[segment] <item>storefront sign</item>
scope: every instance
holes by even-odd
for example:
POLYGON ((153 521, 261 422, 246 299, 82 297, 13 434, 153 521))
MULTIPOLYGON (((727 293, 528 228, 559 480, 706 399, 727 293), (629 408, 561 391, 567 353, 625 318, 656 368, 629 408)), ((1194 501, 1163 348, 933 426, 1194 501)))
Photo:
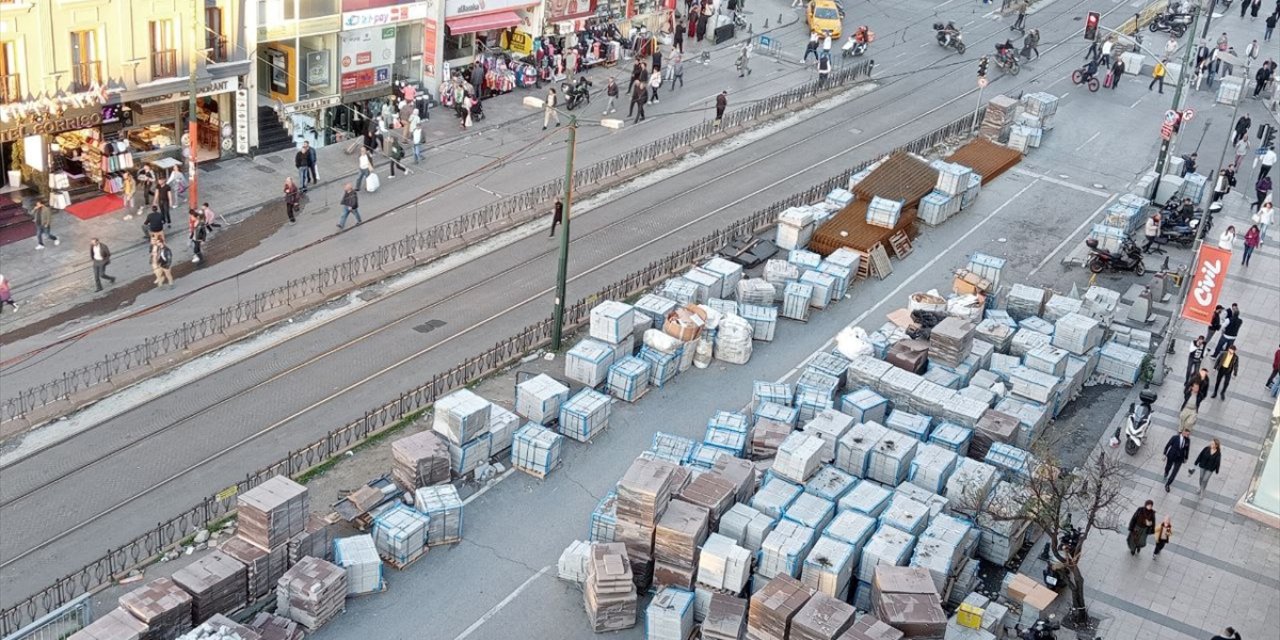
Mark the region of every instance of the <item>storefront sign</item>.
POLYGON ((390 82, 391 68, 395 55, 396 27, 391 26, 343 32, 340 37, 341 45, 341 89, 344 93, 365 88, 377 83, 390 82))
POLYGON ((437 20, 429 18, 424 21, 423 34, 424 39, 423 46, 423 53, 424 73, 426 78, 434 78, 436 64, 437 20))
POLYGON ((67 131, 96 127, 102 124, 102 111, 100 106, 96 106, 68 111, 57 117, 47 116, 38 121, 33 120, 20 122, 16 121, 5 122, 0 127, 0 142, 13 142, 29 136, 38 135, 51 135, 67 131))
MULTIPOLYGON (((215 95, 235 90, 238 86, 237 78, 226 78, 213 81, 197 88, 197 97, 203 97, 215 95)), ((188 96, 187 92, 183 91, 156 96, 132 100, 130 101, 143 106, 162 104, 187 100, 188 96)))
POLYGON ((1199 251, 1193 264, 1194 268, 1190 276, 1193 280, 1182 310, 1182 318, 1205 325, 1210 324, 1223 287, 1231 257, 1231 251, 1207 244, 1201 244, 1199 251))
POLYGON ((502 32, 502 39, 501 46, 506 49, 518 54, 526 56, 531 54, 533 49, 533 37, 529 34, 519 30, 511 29, 502 32))
POLYGON ((547 0, 545 6, 546 13, 548 22, 556 22, 586 17, 592 15, 596 12, 597 0, 547 0))
POLYGON ((284 105, 283 115, 289 115, 297 113, 316 111, 341 104, 341 96, 333 95, 284 105))
POLYGON ((422 20, 426 18, 431 3, 425 2, 411 4, 391 6, 346 13, 342 17, 343 30, 349 30, 390 25, 404 22, 422 20))
POLYGON ((258 42, 265 43, 273 41, 284 40, 311 35, 318 35, 340 31, 342 26, 342 16, 338 14, 295 20, 267 20, 263 25, 258 27, 258 42))
POLYGON ((446 0, 445 9, 446 18, 450 18, 468 15, 478 15, 506 11, 531 5, 537 3, 529 0, 446 0))
POLYGON ((235 128, 234 135, 236 152, 240 154, 247 154, 249 150, 249 131, 248 124, 249 120, 248 91, 244 88, 236 90, 235 103, 235 128))

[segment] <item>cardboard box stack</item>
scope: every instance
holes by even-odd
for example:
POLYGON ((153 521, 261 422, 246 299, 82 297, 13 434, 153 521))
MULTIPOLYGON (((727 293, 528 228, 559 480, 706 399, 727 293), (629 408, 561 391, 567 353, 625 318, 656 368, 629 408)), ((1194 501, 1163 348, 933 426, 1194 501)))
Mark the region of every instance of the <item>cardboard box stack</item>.
POLYGON ((411 492, 420 487, 450 482, 450 458, 448 444, 435 431, 425 431, 396 440, 392 445, 392 455, 393 463, 392 476, 397 485, 402 491, 411 492))
POLYGON ((311 631, 317 630, 344 610, 348 588, 346 570, 322 559, 308 556, 302 559, 281 577, 277 584, 276 601, 278 614, 295 621, 311 631))
POLYGON ((657 523, 665 511, 671 496, 671 484, 676 465, 666 461, 637 458, 617 484, 617 519, 615 539, 626 546, 626 556, 631 564, 631 571, 637 586, 643 589, 648 587, 652 578, 654 535, 657 523))
POLYGON ((169 578, 161 577, 120 597, 118 601, 119 608, 129 613, 146 626, 146 632, 139 636, 140 640, 171 640, 191 629, 192 625, 192 597, 169 578))
POLYGON ((247 569, 244 564, 217 550, 210 554, 175 572, 172 576, 172 581, 192 595, 192 621, 196 624, 201 623, 218 613, 233 613, 246 605, 248 592, 247 569))
POLYGON ((1033 625, 1052 605, 1058 594, 1038 581, 1020 573, 1016 573, 1005 577, 1005 592, 1010 600, 1021 605, 1020 616, 1017 621, 1025 628, 1033 625))
POLYGON ((597 543, 592 545, 586 581, 584 588, 584 602, 593 632, 615 631, 632 627, 636 622, 637 601, 636 586, 626 546, 621 543, 597 543))

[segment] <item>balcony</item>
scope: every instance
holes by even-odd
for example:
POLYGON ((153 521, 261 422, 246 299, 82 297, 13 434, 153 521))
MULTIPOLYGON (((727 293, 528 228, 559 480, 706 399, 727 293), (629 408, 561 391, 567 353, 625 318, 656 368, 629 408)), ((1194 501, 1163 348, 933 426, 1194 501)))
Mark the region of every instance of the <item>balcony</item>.
POLYGON ((21 75, 16 73, 11 75, 0 75, 0 104, 12 103, 21 101, 21 75))
POLYGON ((76 93, 88 91, 95 84, 99 85, 103 84, 103 79, 100 61, 91 60, 86 62, 75 63, 71 65, 71 92, 76 93))
POLYGON ((178 76, 178 70, 177 49, 168 49, 153 52, 150 57, 151 61, 151 74, 153 79, 170 78, 178 76))
POLYGON ((228 39, 224 36, 209 35, 206 40, 207 53, 209 63, 222 63, 228 61, 228 39))

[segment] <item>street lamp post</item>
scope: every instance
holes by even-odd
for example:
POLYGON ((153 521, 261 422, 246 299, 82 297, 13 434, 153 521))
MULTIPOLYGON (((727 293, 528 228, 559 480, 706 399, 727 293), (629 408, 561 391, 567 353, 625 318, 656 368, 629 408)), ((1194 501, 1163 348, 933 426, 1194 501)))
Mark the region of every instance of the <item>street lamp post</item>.
MULTIPOLYGON (((1178 111, 1182 100, 1183 89, 1189 78, 1195 48, 1193 38, 1188 39, 1186 50, 1179 74, 1172 103, 1172 110, 1178 111)), ((1174 134, 1170 134, 1169 139, 1162 139, 1155 167, 1156 180, 1153 186, 1153 197, 1159 188, 1160 179, 1163 174, 1174 134)), ((1202 11, 1198 7, 1193 13, 1193 22, 1187 33, 1194 35, 1202 11)))
POLYGON ((198 61, 204 57, 203 50, 199 43, 199 36, 203 30, 201 25, 203 14, 201 0, 192 0, 191 38, 188 82, 189 88, 187 130, 188 141, 187 148, 189 155, 188 162, 189 184, 188 192, 190 209, 196 209, 198 204, 197 172, 196 171, 198 146, 197 88, 198 61))
POLYGON ((559 242, 557 276, 552 329, 552 351, 559 351, 561 347, 565 304, 567 293, 567 272, 569 252, 571 211, 573 192, 574 163, 576 151, 577 116, 570 114, 568 126, 568 143, 562 205, 561 232, 559 242))

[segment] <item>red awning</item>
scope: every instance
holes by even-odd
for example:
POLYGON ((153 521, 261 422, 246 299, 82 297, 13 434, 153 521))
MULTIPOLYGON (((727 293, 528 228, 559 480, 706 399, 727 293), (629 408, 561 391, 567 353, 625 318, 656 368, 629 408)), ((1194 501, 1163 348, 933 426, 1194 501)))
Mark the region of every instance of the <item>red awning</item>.
POLYGON ((520 24, 520 17, 514 11, 502 11, 489 14, 474 16, 466 16, 447 19, 446 23, 450 33, 455 36, 459 35, 508 28, 520 24))

